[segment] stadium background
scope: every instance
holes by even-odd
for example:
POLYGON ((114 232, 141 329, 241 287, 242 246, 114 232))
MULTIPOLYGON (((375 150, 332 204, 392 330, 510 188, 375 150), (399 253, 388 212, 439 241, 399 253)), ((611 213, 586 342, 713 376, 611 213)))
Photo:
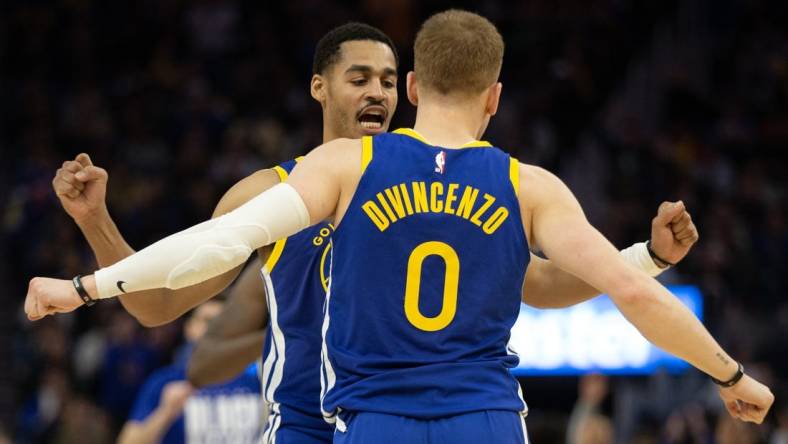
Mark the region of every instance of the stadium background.
MULTIPOLYGON (((33 324, 25 320, 21 309, 28 278, 37 275, 68 277, 94 268, 92 254, 51 190, 50 180, 61 163, 83 150, 110 172, 109 210, 135 249, 205 218, 230 184, 256 170, 300 154, 321 140, 321 114, 307 91, 314 45, 325 31, 349 20, 361 20, 381 28, 395 40, 401 55, 400 105, 391 128, 410 125, 415 112, 404 96, 404 75, 412 66, 412 40, 419 23, 431 13, 453 6, 477 10, 499 26, 507 45, 503 73, 504 99, 486 136, 523 160, 557 171, 578 196, 592 222, 619 247, 647 238, 650 219, 661 199, 684 199, 700 230, 700 241, 683 263, 665 276, 666 281, 699 284, 706 297, 706 324, 729 351, 776 391, 777 407, 764 427, 736 426, 721 416, 714 389, 695 371, 682 376, 614 377, 599 410, 622 436, 658 443, 788 443, 785 376, 788 372, 788 272, 785 151, 788 146, 788 17, 779 0, 626 1, 622 0, 430 2, 403 0, 257 2, 236 0, 173 1, 9 0, 0 4, 0 129, 1 171, 0 368, 0 442, 106 442, 113 439, 145 374, 169 362, 181 339, 179 323, 144 330, 113 302, 33 324)), ((561 443, 579 390, 577 378, 532 378, 523 380, 531 412, 529 425, 534 443, 561 443)))

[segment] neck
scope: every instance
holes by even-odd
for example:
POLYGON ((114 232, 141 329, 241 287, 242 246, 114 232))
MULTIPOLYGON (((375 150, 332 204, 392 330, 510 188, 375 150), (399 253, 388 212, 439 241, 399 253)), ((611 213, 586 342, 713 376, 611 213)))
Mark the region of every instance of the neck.
POLYGON ((431 100, 426 103, 420 103, 417 108, 416 122, 413 129, 419 133, 430 143, 444 147, 459 147, 467 143, 481 138, 484 118, 484 112, 479 112, 478 104, 461 102, 443 103, 431 100))
POLYGON ((339 134, 329 125, 327 120, 324 115, 323 120, 324 124, 323 125, 323 138, 322 143, 324 144, 333 140, 340 138, 339 134))

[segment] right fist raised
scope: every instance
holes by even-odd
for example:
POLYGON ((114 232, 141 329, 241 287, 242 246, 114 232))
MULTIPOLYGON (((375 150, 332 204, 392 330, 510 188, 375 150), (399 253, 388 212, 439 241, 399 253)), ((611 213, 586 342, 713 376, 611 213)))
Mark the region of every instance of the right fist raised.
POLYGON ((106 204, 105 200, 108 175, 104 169, 93 165, 89 156, 82 152, 74 160, 64 162, 61 168, 57 170, 56 174, 52 182, 53 187, 64 209, 76 222, 80 223, 106 209, 106 204))

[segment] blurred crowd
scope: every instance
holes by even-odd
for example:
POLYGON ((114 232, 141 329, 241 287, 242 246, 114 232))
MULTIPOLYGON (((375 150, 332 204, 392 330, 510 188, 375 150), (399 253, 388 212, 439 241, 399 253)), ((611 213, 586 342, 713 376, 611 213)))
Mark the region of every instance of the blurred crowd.
MULTIPOLYGON (((0 4, 0 231, 2 262, 0 273, 0 442, 106 443, 114 439, 145 376, 172 361, 182 343, 180 323, 145 330, 114 301, 30 324, 21 309, 28 280, 34 276, 70 277, 96 268, 93 256, 77 228, 62 211, 50 185, 59 164, 84 151, 109 172, 108 202, 111 213, 131 246, 137 248, 209 217, 216 201, 231 184, 254 171, 301 154, 321 142, 321 108, 307 93, 314 45, 324 32, 349 20, 361 20, 381 28, 393 38, 402 54, 401 75, 412 67, 411 43, 420 22, 433 12, 452 6, 479 11, 499 26, 507 45, 503 73, 503 102, 485 137, 525 162, 538 164, 558 173, 576 193, 591 220, 618 248, 648 237, 651 218, 662 200, 684 200, 700 231, 700 241, 684 262, 666 274, 665 280, 700 285, 706 299, 705 323, 728 351, 773 388, 778 402, 766 425, 758 428, 729 420, 708 381, 699 374, 608 379, 596 376, 578 380, 523 381, 531 412, 528 426, 534 442, 582 444, 610 443, 788 443, 788 385, 788 303, 782 297, 788 290, 788 177, 784 152, 788 145, 788 16, 778 0, 627 1, 623 0, 435 1, 395 0, 258 2, 237 0, 166 1, 12 0, 0 4)), ((404 77, 400 75, 400 105, 392 126, 409 126, 415 113, 404 97, 404 77)))

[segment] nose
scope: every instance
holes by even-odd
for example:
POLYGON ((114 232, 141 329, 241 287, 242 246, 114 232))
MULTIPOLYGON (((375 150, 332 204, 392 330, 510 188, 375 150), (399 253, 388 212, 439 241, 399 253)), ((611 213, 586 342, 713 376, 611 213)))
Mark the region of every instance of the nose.
POLYGON ((373 80, 368 83, 369 87, 366 93, 366 98, 370 100, 377 101, 381 101, 386 98, 386 94, 380 80, 373 80))

